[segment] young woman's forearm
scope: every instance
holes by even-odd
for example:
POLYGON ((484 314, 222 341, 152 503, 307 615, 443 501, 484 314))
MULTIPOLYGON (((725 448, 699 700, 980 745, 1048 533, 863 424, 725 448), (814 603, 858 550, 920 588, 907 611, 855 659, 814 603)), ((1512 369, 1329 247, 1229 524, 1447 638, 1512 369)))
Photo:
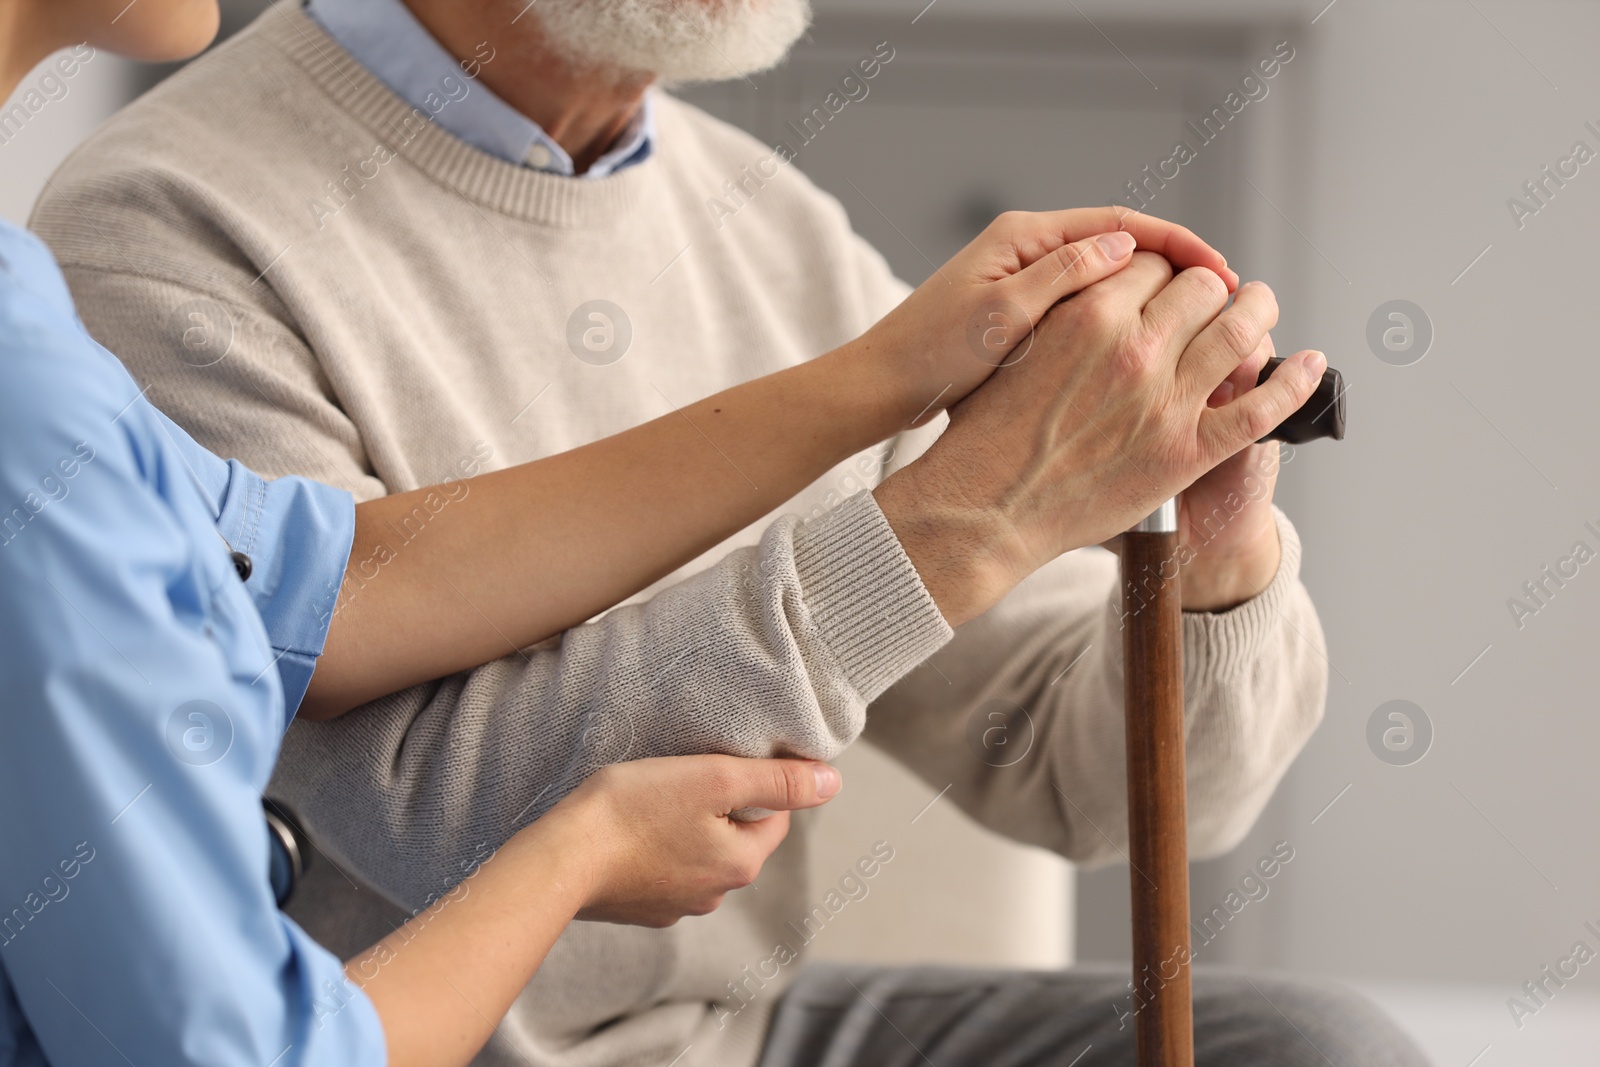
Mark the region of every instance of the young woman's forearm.
POLYGON ((373 1001, 384 1030, 390 1067, 448 1067, 470 1063, 567 925, 581 909, 590 889, 583 865, 586 843, 559 819, 550 819, 548 829, 542 822, 518 834, 440 900, 345 966, 346 974, 373 1001))
POLYGON ((626 599, 792 498, 833 465, 906 427, 918 414, 908 390, 887 378, 859 342, 790 369, 738 386, 627 431, 556 456, 444 486, 393 495, 358 505, 355 542, 326 647, 299 713, 309 718, 328 718, 388 693, 495 659, 565 630, 626 599))

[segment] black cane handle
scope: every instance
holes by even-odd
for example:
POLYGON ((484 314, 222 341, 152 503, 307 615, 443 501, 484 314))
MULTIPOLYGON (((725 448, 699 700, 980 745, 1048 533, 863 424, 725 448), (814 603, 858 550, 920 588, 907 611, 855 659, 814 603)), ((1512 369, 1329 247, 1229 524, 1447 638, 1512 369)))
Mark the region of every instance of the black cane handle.
MULTIPOLYGON (((1345 387, 1340 372, 1330 367, 1324 370, 1321 382, 1306 403, 1262 440, 1266 441, 1275 440, 1293 444, 1301 444, 1321 438, 1341 440, 1345 437, 1345 387)), ((1262 369, 1258 378, 1258 385, 1265 382, 1274 370, 1285 361, 1281 356, 1270 360, 1262 369)))

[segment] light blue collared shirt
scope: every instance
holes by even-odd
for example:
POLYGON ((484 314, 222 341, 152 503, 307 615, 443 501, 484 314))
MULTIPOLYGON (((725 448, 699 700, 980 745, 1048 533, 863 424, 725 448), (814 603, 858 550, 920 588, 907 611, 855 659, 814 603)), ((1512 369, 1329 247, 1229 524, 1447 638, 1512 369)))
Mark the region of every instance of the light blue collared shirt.
MULTIPOLYGON (((400 0, 309 0, 306 13, 349 53, 396 94, 463 141, 506 161, 565 176, 576 176, 573 160, 543 129, 481 84, 465 76, 463 69, 400 0)), ((652 153, 655 134, 653 95, 647 91, 637 114, 612 148, 593 163, 581 177, 599 179, 646 160, 652 153)), ((477 59, 481 63, 495 63, 495 59, 477 59)))
POLYGON ((345 981, 341 963, 277 909, 269 873, 270 842, 260 802, 286 730, 321 653, 354 535, 354 506, 349 494, 299 477, 268 481, 203 449, 149 404, 120 362, 85 332, 53 257, 30 233, 0 223, 0 1066, 202 1064, 380 1065, 386 1061, 384 1033, 370 999, 345 981), (228 545, 254 563, 246 582, 237 574, 228 545))

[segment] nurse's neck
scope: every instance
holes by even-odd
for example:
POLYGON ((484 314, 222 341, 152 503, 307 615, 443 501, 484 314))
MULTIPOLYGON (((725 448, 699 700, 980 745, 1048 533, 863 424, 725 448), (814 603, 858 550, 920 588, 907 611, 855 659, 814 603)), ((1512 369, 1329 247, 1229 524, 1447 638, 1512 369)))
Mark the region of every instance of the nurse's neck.
POLYGON ((40 16, 37 5, 26 0, 0 0, 0 101, 9 98, 29 71, 58 47, 65 46, 66 41, 56 46, 40 16))
POLYGON ((124 5, 116 0, 0 0, 0 98, 8 98, 33 68, 57 51, 83 42, 103 51, 142 61, 168 62, 189 58, 205 48, 216 35, 221 14, 214 0, 138 0, 124 5), (136 4, 140 4, 132 18, 123 18, 136 4))

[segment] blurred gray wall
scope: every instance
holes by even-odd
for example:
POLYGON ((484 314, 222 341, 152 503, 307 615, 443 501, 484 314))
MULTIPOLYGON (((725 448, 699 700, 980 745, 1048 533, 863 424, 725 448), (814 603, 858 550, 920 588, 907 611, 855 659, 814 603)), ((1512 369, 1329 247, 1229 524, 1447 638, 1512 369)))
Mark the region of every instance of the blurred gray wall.
MULTIPOLYGON (((1323 346, 1350 383, 1351 439, 1304 448, 1287 467, 1280 497, 1306 542, 1305 574, 1328 632, 1332 685, 1327 720, 1284 783, 1256 832, 1232 855, 1196 867, 1195 913, 1209 912, 1274 840, 1290 841, 1296 860, 1205 949, 1201 957, 1360 977, 1482 983, 1507 998, 1586 935, 1582 922, 1600 919, 1600 728, 1596 644, 1600 564, 1561 563, 1579 541, 1600 553, 1600 432, 1595 413, 1600 159, 1546 189, 1543 207, 1522 189, 1583 142, 1600 152, 1600 6, 1573 2, 1165 2, 993 3, 828 3, 816 38, 886 33, 912 62, 886 71, 858 114, 840 116, 840 150, 819 142, 801 166, 835 191, 908 279, 921 280, 990 206, 1105 203, 1109 184, 1170 153, 1166 116, 1209 110, 1230 61, 1258 55, 1264 41, 1288 37, 1298 57, 1150 207, 1210 236, 1245 274, 1272 282, 1284 307, 1279 350, 1323 346), (1420 706, 1434 736, 1422 759, 1369 744, 1369 721, 1379 706, 1400 698, 1420 706), (1435 335, 1426 352, 1369 345, 1369 318, 1394 299, 1420 306, 1435 335), (987 68, 923 82, 913 66, 924 41, 929 51, 1001 48, 987 68), (1200 69, 1167 74, 1174 39, 1200 69), (1513 196, 1540 210, 1517 223, 1507 203, 1513 196), (1558 584, 1540 573, 1546 565, 1578 571, 1558 584), (1543 606, 1525 594, 1527 581, 1544 581, 1543 606), (1514 620, 1511 597, 1539 609, 1514 620), (849 24, 880 16, 892 30, 849 24)), ((1126 954, 1124 871, 1079 878, 1077 938, 1080 958, 1126 954)))
POLYGON ((1306 449, 1286 496, 1308 544, 1307 576, 1329 633, 1333 683, 1327 722, 1295 769, 1261 831, 1239 852, 1247 858, 1274 834, 1295 841, 1301 857, 1238 953, 1313 970, 1490 982, 1509 995, 1584 937, 1583 921, 1600 919, 1600 728, 1596 647, 1600 565, 1583 566, 1519 627, 1507 602, 1582 541, 1600 551, 1600 482, 1594 238, 1600 231, 1600 160, 1583 167, 1520 229, 1506 203, 1581 140, 1599 151, 1600 89, 1600 8, 1588 3, 1389 3, 1343 0, 1306 32, 1306 51, 1316 60, 1309 148, 1314 187, 1310 212, 1295 218, 1313 252, 1283 331, 1293 344, 1323 344, 1351 378, 1352 437, 1341 446, 1306 449), (1433 747, 1419 763, 1393 767, 1375 758, 1366 739, 1369 716, 1390 699, 1415 701, 1433 723, 1433 747), (1373 310, 1395 298, 1420 304, 1436 331, 1430 352, 1411 366, 1393 366, 1373 356, 1366 335, 1373 310))
POLYGON ((0 218, 21 225, 52 172, 90 131, 129 99, 130 64, 111 55, 98 54, 80 66, 71 78, 62 78, 50 61, 42 65, 25 78, 11 98, 0 104, 0 116, 11 115, 20 104, 28 116, 24 122, 13 119, 0 136, 0 218), (29 104, 29 93, 36 94, 29 104))

